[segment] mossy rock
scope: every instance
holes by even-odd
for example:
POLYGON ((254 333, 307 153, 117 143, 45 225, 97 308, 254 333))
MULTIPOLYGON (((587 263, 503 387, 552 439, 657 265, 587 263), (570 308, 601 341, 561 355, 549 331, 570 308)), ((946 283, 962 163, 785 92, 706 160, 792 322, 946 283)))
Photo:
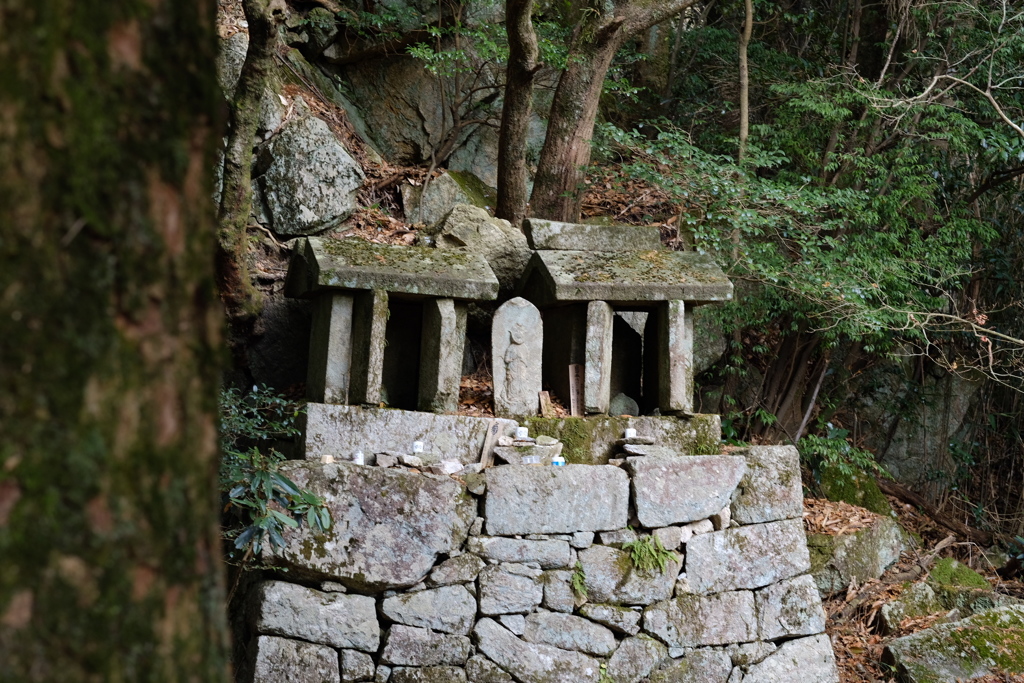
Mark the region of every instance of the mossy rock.
POLYGON ((990 590, 991 586, 986 579, 969 567, 951 558, 943 558, 938 560, 929 574, 929 581, 947 586, 985 589, 990 590))
POLYGON ((828 500, 839 502, 844 502, 867 509, 877 514, 892 515, 893 511, 889 502, 871 476, 861 472, 844 473, 836 468, 822 468, 820 472, 820 485, 823 493, 828 500))

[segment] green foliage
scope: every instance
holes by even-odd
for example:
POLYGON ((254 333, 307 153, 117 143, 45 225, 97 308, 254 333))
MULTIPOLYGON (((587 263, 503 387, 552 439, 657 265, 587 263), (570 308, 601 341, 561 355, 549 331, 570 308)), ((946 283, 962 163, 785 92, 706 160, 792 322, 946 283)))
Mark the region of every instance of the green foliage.
POLYGON ((797 445, 800 455, 823 478, 829 472, 845 477, 851 477, 858 473, 888 476, 884 469, 869 451, 855 447, 848 440, 848 430, 834 428, 828 423, 826 436, 807 435, 803 437, 797 445))
POLYGON ((629 553, 631 563, 638 571, 649 574, 653 574, 655 570, 662 574, 666 572, 668 564, 676 559, 675 553, 665 549, 658 538, 653 536, 643 536, 634 541, 623 544, 622 548, 629 553))
POLYGON ((298 527, 303 521, 316 531, 324 531, 330 528, 331 517, 322 499, 297 485, 279 470, 285 456, 268 444, 274 439, 287 438, 300 434, 295 422, 303 409, 293 402, 274 393, 267 386, 255 387, 246 395, 236 388, 222 389, 220 405, 222 457, 220 468, 220 486, 224 500, 225 520, 225 537, 233 542, 234 551, 228 557, 235 558, 240 554, 243 562, 253 555, 259 555, 267 542, 273 547, 284 546, 283 529, 298 527))
POLYGON ((572 589, 575 595, 584 599, 588 597, 586 585, 586 577, 584 569, 581 563, 577 560, 570 580, 572 589))

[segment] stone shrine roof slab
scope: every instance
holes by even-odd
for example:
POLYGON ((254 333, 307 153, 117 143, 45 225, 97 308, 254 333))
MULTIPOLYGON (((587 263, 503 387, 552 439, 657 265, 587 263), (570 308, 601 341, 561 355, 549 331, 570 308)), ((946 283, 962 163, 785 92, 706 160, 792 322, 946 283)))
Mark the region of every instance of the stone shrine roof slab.
POLYGON ((485 260, 478 254, 456 250, 374 244, 357 238, 339 239, 310 237, 302 241, 292 255, 285 290, 287 297, 302 297, 328 290, 384 290, 390 293, 469 300, 494 300, 498 295, 498 281, 485 260))
POLYGON ((659 228, 646 226, 577 224, 530 218, 524 220, 523 226, 531 248, 535 250, 549 250, 618 251, 656 250, 661 248, 659 228))
POLYGON ((616 252, 561 251, 537 251, 529 263, 524 280, 524 296, 542 306, 565 302, 602 300, 611 303, 639 303, 674 300, 702 303, 731 300, 734 286, 710 256, 689 252, 647 250, 616 252))

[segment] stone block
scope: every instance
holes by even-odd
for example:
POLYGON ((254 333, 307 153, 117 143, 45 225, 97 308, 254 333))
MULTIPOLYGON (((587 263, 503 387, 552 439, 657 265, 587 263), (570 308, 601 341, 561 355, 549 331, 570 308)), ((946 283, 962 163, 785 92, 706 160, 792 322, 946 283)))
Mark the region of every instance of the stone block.
POLYGON ((340 651, 341 683, 358 683, 374 680, 376 669, 372 657, 365 653, 346 649, 340 651))
POLYGON ((387 683, 466 683, 466 674, 464 668, 449 666, 435 666, 422 668, 402 667, 394 668, 387 683))
POLYGON ((377 404, 381 402, 382 394, 389 296, 385 290, 376 289, 368 291, 359 292, 354 296, 351 351, 351 375, 349 389, 349 401, 358 404, 377 404))
POLYGON ((733 665, 738 666, 747 667, 762 661, 778 649, 774 643, 761 641, 747 643, 730 645, 726 649, 732 659, 733 665))
POLYGON ((466 553, 449 559, 436 566, 430 574, 427 580, 427 584, 433 586, 445 586, 453 584, 461 584, 474 582, 485 563, 479 556, 471 553, 466 553))
POLYGON ((469 683, 513 683, 512 677, 493 662, 482 655, 475 655, 468 660, 465 669, 469 683))
POLYGON ((814 580, 810 575, 803 575, 767 587, 756 593, 759 637, 764 640, 774 640, 778 638, 818 634, 824 632, 826 618, 814 580))
POLYGON ((644 612, 643 630, 672 647, 695 647, 752 641, 757 638, 757 619, 754 596, 750 591, 734 591, 707 596, 695 595, 684 595, 649 606, 644 612))
POLYGON ((639 633, 642 613, 638 611, 617 605, 601 604, 589 602, 580 607, 579 613, 589 619, 627 636, 633 636, 639 633))
POLYGON ((463 356, 466 333, 467 311, 466 305, 450 299, 428 299, 423 304, 423 321, 422 326, 418 404, 419 410, 429 412, 456 412, 458 406, 463 356))
POLYGON ((596 225, 560 222, 527 217, 523 222, 523 229, 526 234, 531 250, 578 250, 604 252, 659 250, 661 246, 659 229, 647 226, 611 225, 596 225))
POLYGON ((440 634, 427 629, 395 624, 389 629, 381 656, 381 663, 396 666, 456 666, 465 664, 470 652, 470 639, 464 636, 440 634))
POLYGON ((656 322, 656 336, 644 337, 655 342, 649 346, 657 350, 651 364, 657 368, 656 388, 657 403, 662 412, 677 412, 690 413, 693 409, 693 313, 689 305, 681 300, 669 300, 658 306, 657 315, 651 314, 651 322, 656 322))
POLYGON ((695 650, 688 653, 684 658, 671 661, 652 673, 649 677, 650 683, 726 683, 731 680, 730 676, 733 666, 728 655, 722 651, 712 650, 695 650))
POLYGON ((803 511, 803 494, 798 450, 792 446, 752 446, 741 456, 746 459, 747 469, 739 485, 739 492, 731 506, 732 518, 740 524, 749 524, 801 518, 803 511))
POLYGON ((524 634, 526 626, 526 619, 524 615, 520 614, 504 614, 496 617, 497 621, 515 635, 520 636, 524 634))
POLYGON ((778 650, 759 663, 749 667, 743 679, 743 683, 778 683, 782 681, 799 681, 803 683, 836 683, 840 680, 830 640, 827 635, 822 634, 788 641, 780 646, 778 650))
POLYGON ((353 302, 351 294, 332 292, 316 297, 313 307, 307 376, 307 399, 317 403, 347 404, 349 399, 349 388, 351 371, 353 302))
POLYGON ((544 589, 544 595, 542 603, 545 608, 554 612, 571 613, 575 607, 576 597, 571 585, 572 571, 563 570, 545 572, 543 577, 544 589))
POLYGON ((626 455, 639 456, 666 457, 677 457, 683 455, 676 447, 649 445, 626 444, 621 447, 623 451, 626 455))
POLYGON ((859 584, 869 579, 880 577, 888 567, 893 565, 910 542, 906 534, 895 520, 882 516, 869 526, 854 533, 836 537, 813 534, 806 542, 812 550, 813 565, 811 571, 821 595, 828 595, 845 589, 852 579, 859 584))
POLYGON ((371 243, 357 238, 341 239, 310 237, 299 243, 293 251, 285 287, 285 295, 293 297, 302 297, 323 289, 375 290, 420 296, 466 300, 494 300, 498 292, 498 282, 486 261, 479 254, 460 250, 441 250, 424 247, 395 246, 371 243))
POLYGON ((537 577, 514 572, 519 568, 515 565, 493 565, 483 568, 478 578, 479 611, 486 615, 515 614, 525 614, 534 610, 543 600, 543 586, 537 577))
POLYGON ((810 560, 802 520, 785 520, 777 522, 740 527, 696 536, 687 543, 686 567, 688 580, 694 593, 705 593, 758 588, 793 577, 810 569, 810 560))
POLYGON ((506 466, 488 469, 485 502, 486 526, 488 533, 496 535, 521 535, 535 533, 573 533, 577 531, 597 531, 617 529, 626 527, 629 498, 629 481, 625 472, 618 468, 607 466, 566 465, 561 467, 506 466))
POLYGON ((298 585, 281 581, 269 581, 260 585, 255 593, 253 610, 255 631, 262 634, 296 638, 319 644, 376 653, 379 643, 379 633, 374 599, 368 596, 334 593, 325 593, 298 585))
POLYGON ((598 534, 599 542, 603 545, 618 547, 638 540, 639 536, 633 529, 628 528, 611 531, 601 532, 598 534))
POLYGON ((522 641, 491 619, 483 618, 474 627, 474 638, 479 651, 522 683, 552 683, 556 681, 572 681, 576 683, 598 683, 601 675, 600 661, 582 653, 522 641))
POLYGON ((627 469, 631 472, 634 500, 638 517, 643 526, 653 528, 706 519, 728 505, 730 498, 745 470, 744 458, 735 456, 689 456, 667 458, 645 457, 631 457, 627 459, 627 469))
POLYGON ((628 552, 605 546, 593 546, 579 552, 579 562, 583 569, 588 599, 600 603, 635 605, 646 605, 669 598, 672 594, 676 578, 680 571, 683 560, 674 554, 675 560, 669 562, 663 574, 656 569, 651 573, 634 569, 628 552))
POLYGON ((584 413, 608 413, 611 396, 612 350, 612 332, 614 312, 610 305, 602 301, 590 301, 587 309, 585 341, 584 386, 584 413))
POLYGON ((476 615, 477 605, 476 600, 467 588, 461 585, 451 585, 438 588, 396 595, 383 600, 381 604, 381 613, 391 620, 400 624, 431 629, 445 633, 466 635, 470 633, 476 615))
POLYGON ((264 561, 289 568, 296 577, 318 580, 335 580, 353 589, 371 591, 412 586, 426 578, 438 555, 450 553, 460 548, 476 515, 476 503, 461 484, 449 478, 411 473, 403 470, 362 466, 345 463, 322 464, 305 461, 293 461, 282 465, 282 472, 300 486, 323 498, 332 518, 331 529, 321 534, 306 527, 285 530, 286 547, 264 554, 264 561))
POLYGON ((608 661, 607 672, 610 678, 617 683, 636 683, 650 674, 661 662, 667 655, 667 648, 661 643, 651 638, 644 636, 625 638, 608 661))
POLYGON ((337 683, 341 682, 338 655, 334 649, 321 645, 284 638, 269 636, 259 636, 256 641, 252 683, 278 683, 285 680, 297 683, 337 683))
POLYGON ((527 446, 497 446, 493 449, 495 457, 501 462, 517 465, 523 464, 523 456, 535 456, 539 458, 539 465, 550 466, 553 458, 561 453, 563 449, 563 443, 558 443, 549 445, 531 444, 527 446))
POLYGON ((495 313, 492 320, 492 369, 494 406, 495 414, 504 417, 537 415, 539 410, 539 393, 542 388, 543 323, 539 312, 535 306, 525 299, 517 297, 502 304, 495 313))
POLYGON ((553 540, 532 540, 481 536, 468 539, 467 550, 484 558, 503 562, 526 563, 535 562, 545 569, 568 567, 570 552, 570 547, 567 541, 553 540))
POLYGON ((573 548, 580 549, 584 549, 590 547, 594 541, 594 532, 590 531, 580 531, 572 534, 572 539, 569 541, 573 548))
POLYGON ((568 614, 544 612, 527 615, 523 639, 528 642, 548 645, 565 650, 572 650, 598 656, 608 656, 616 650, 616 640, 611 630, 584 618, 568 614))
POLYGON ((652 536, 658 539, 664 549, 671 550, 675 550, 679 548, 682 543, 682 529, 678 527, 669 526, 652 530, 652 536))
POLYGON ((436 414, 402 410, 309 403, 304 420, 305 444, 305 458, 319 462, 321 454, 337 455, 358 449, 366 453, 410 453, 413 441, 423 441, 427 450, 443 454, 446 459, 456 459, 465 464, 479 462, 488 429, 493 425, 497 430, 496 435, 513 435, 517 424, 511 420, 436 414))

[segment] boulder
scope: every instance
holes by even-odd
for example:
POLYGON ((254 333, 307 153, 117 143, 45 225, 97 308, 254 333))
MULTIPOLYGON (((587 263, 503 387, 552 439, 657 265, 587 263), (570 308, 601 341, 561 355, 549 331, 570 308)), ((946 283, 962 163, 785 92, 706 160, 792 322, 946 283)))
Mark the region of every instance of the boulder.
POLYGON ((761 662, 749 667, 742 683, 778 683, 796 681, 803 683, 839 683, 839 676, 829 636, 822 634, 809 637, 786 641, 776 651, 761 662))
POLYGON ((883 652, 883 661, 895 667, 901 678, 909 683, 953 683, 959 680, 968 680, 988 673, 996 667, 1010 674, 1024 674, 1024 641, 1019 637, 1024 627, 1024 606, 1008 606, 982 612, 962 620, 938 625, 891 641, 883 652))
POLYGON ((526 566, 511 564, 489 566, 483 569, 478 578, 479 611, 484 615, 525 614, 532 612, 541 602, 543 597, 543 584, 538 580, 541 575, 540 570, 531 571, 526 566))
POLYGON ((632 476, 632 486, 637 515, 641 524, 647 528, 660 527, 706 519, 727 505, 746 468, 744 458, 737 456, 709 456, 663 457, 636 456, 627 458, 627 468, 632 476))
POLYGON ((702 534, 691 539, 686 546, 687 577, 693 593, 704 593, 759 588, 798 575, 811 567, 802 520, 796 519, 747 526, 702 534))
POLYGON ((686 594, 650 606, 644 612, 643 630, 674 648, 729 644, 755 640, 757 636, 757 619, 754 596, 750 591, 737 591, 704 596, 686 594))
POLYGON ((487 490, 485 498, 486 530, 493 535, 522 535, 534 533, 573 533, 577 531, 600 531, 626 527, 629 498, 629 480, 625 472, 618 467, 600 466, 568 465, 556 468, 521 465, 487 469, 487 490))
POLYGON ((476 515, 476 503, 463 486, 450 478, 346 463, 321 464, 308 461, 295 461, 284 464, 281 471, 298 485, 323 498, 332 518, 331 528, 321 535, 304 526, 285 531, 286 546, 265 557, 268 562, 287 567, 297 576, 321 580, 335 580, 356 590, 375 591, 412 586, 423 580, 432 568, 438 555, 450 553, 460 548, 476 515))
POLYGON ((432 629, 443 633, 469 635, 475 620, 477 604, 473 595, 463 585, 452 585, 439 588, 400 594, 384 599, 381 604, 381 613, 391 620, 400 624, 432 629))
POLYGON ((284 638, 269 636, 259 636, 256 641, 252 683, 276 683, 286 680, 295 683, 337 683, 341 682, 338 656, 335 650, 330 647, 284 638))
POLYGON ((479 253, 485 258, 498 279, 501 293, 510 294, 515 289, 531 255, 525 235, 505 220, 494 218, 483 208, 460 202, 452 205, 436 219, 441 222, 431 230, 435 247, 444 249, 463 248, 479 253))
MULTIPOLYGON (((451 173, 445 172, 426 183, 413 184, 403 184, 400 189, 406 219, 409 223, 433 226, 443 219, 457 205, 484 207, 482 203, 478 203, 451 173)), ((421 232, 420 238, 425 237, 421 232)))
POLYGON ((491 619, 486 618, 479 620, 473 632, 478 650, 522 683, 551 683, 563 681, 598 683, 601 676, 600 661, 584 654, 535 643, 527 643, 519 639, 491 619))
POLYGON ((358 207, 356 195, 364 180, 363 170, 338 140, 325 122, 308 113, 287 121, 281 131, 262 146, 259 155, 260 165, 266 169, 259 179, 260 190, 268 211, 272 230, 279 235, 288 236, 311 235, 335 226, 350 215, 358 207))
POLYGON ((896 522, 886 517, 880 517, 870 526, 851 534, 836 537, 818 534, 808 537, 807 544, 811 552, 811 573, 823 597, 846 589, 852 580, 859 584, 869 579, 878 578, 899 559, 900 555, 910 544, 906 534, 896 522))
POLYGON ((471 643, 467 636, 439 634, 427 629, 412 627, 396 624, 391 627, 385 640, 385 646, 379 660, 384 664, 402 666, 435 666, 442 665, 453 666, 464 665, 469 656, 471 643))
POLYGON ((526 642, 548 645, 566 650, 572 650, 598 656, 608 656, 616 650, 616 639, 610 630, 582 617, 567 614, 542 612, 527 615, 523 637, 526 642))
POLYGON ((668 561, 665 573, 655 570, 649 573, 634 568, 628 552, 606 546, 594 546, 579 552, 578 557, 584 576, 584 582, 588 599, 600 603, 635 605, 647 605, 670 597, 683 561, 673 553, 673 560, 668 561))
POLYGON ((803 493, 798 450, 791 446, 752 446, 743 454, 747 467, 744 475, 739 484, 739 492, 731 506, 732 517, 741 525, 802 518, 803 508, 803 493))
POLYGON ((608 676, 617 683, 636 683, 650 674, 661 662, 667 655, 667 648, 661 643, 651 638, 644 636, 625 638, 608 661, 607 668, 608 676))
POLYGON ((814 580, 810 575, 804 575, 769 586, 755 594, 758 618, 758 629, 759 637, 764 640, 775 640, 780 638, 816 634, 824 632, 826 618, 814 580))
POLYGON ((879 613, 880 627, 884 634, 888 634, 898 630, 902 620, 906 618, 923 616, 945 611, 944 607, 938 599, 934 590, 926 582, 918 582, 907 587, 899 597, 882 606, 879 613))
POLYGON ((375 653, 379 644, 379 632, 374 599, 368 596, 334 593, 325 593, 298 585, 281 581, 269 581, 260 585, 255 593, 253 606, 254 628, 258 633, 296 638, 336 648, 345 648, 375 653))

